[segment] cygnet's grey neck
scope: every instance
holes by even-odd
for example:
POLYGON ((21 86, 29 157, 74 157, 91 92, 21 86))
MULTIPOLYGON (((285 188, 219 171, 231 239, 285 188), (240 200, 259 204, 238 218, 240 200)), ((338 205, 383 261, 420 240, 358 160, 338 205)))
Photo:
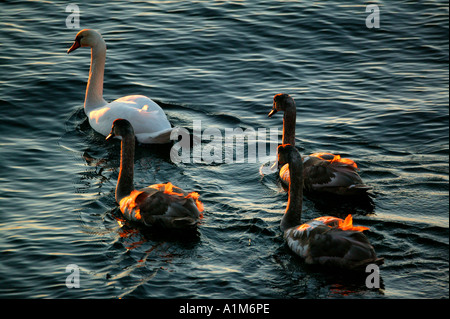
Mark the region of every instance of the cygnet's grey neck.
POLYGON ((295 103, 293 99, 289 98, 286 102, 283 119, 283 134, 282 143, 285 144, 291 144, 293 147, 295 144, 295 135, 296 113, 296 107, 295 103))
POLYGON ((288 196, 288 202, 285 213, 282 219, 281 224, 281 229, 284 231, 289 228, 297 226, 301 224, 302 205, 303 199, 303 165, 300 154, 295 150, 291 150, 288 158, 289 170, 290 178, 288 196))
POLYGON ((134 180, 134 164, 135 142, 134 134, 125 134, 125 136, 122 136, 121 148, 120 161, 120 170, 115 194, 116 202, 119 203, 122 198, 128 196, 134 189, 133 178, 134 180))

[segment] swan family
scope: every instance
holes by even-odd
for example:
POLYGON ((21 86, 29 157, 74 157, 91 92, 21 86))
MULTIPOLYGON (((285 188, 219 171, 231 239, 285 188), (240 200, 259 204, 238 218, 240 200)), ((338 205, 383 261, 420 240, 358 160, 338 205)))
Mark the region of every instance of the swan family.
MULTIPOLYGON (((188 192, 168 182, 163 184, 155 184, 135 190, 134 181, 134 161, 136 141, 143 144, 162 144, 169 143, 172 126, 162 108, 148 97, 141 95, 133 95, 122 97, 108 103, 103 99, 103 81, 106 56, 106 44, 99 32, 89 29, 84 29, 77 33, 74 43, 66 53, 70 53, 81 47, 91 47, 91 62, 84 103, 84 110, 92 129, 106 137, 106 141, 115 138, 120 139, 120 168, 115 193, 115 199, 123 215, 127 220, 149 227, 180 230, 196 228, 203 217, 204 207, 197 192, 188 192)), ((383 259, 376 256, 374 249, 363 232, 368 227, 354 226, 351 214, 344 220, 336 217, 326 216, 316 218, 305 223, 301 222, 303 195, 304 190, 342 195, 358 195, 366 192, 371 188, 363 183, 357 171, 357 166, 354 161, 329 153, 315 153, 302 157, 295 146, 296 105, 294 100, 289 94, 275 94, 269 117, 280 111, 284 112, 282 145, 277 150, 279 173, 280 180, 288 187, 288 200, 286 209, 280 224, 283 235, 288 247, 308 264, 318 264, 349 269, 354 269, 372 263, 381 264, 383 259)))

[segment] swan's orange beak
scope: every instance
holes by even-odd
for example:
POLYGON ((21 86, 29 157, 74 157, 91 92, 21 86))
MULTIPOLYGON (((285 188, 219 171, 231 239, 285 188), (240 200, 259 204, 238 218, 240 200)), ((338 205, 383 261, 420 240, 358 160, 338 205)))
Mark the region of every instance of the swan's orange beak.
POLYGON ((115 137, 115 135, 112 131, 106 138, 105 140, 109 141, 110 140, 115 137))
POLYGON ((275 108, 273 108, 268 115, 269 119, 270 118, 275 114, 278 112, 275 108))
POLYGON ((80 41, 75 41, 72 46, 68 49, 67 54, 68 54, 73 51, 80 47, 81 46, 79 42, 80 41))

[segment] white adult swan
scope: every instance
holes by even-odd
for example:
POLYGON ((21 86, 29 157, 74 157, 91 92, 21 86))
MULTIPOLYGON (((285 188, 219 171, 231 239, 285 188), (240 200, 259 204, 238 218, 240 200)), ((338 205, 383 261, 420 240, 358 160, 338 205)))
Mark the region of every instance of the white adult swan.
POLYGON ((127 119, 133 126, 138 142, 145 144, 162 144, 170 142, 170 136, 172 128, 164 112, 160 106, 146 96, 138 95, 125 96, 108 104, 103 98, 103 83, 106 54, 106 44, 101 35, 97 31, 89 29, 84 29, 77 33, 75 41, 67 53, 69 53, 80 47, 91 47, 91 62, 88 82, 85 95, 84 110, 89 119, 89 123, 93 129, 104 136, 108 135, 114 120, 118 118, 127 119))
POLYGON ((384 258, 377 258, 373 247, 367 238, 362 232, 369 228, 360 226, 353 226, 351 214, 344 220, 334 217, 329 216, 319 217, 302 224, 301 221, 303 194, 303 174, 301 174, 303 167, 303 162, 297 149, 293 145, 285 144, 278 147, 278 159, 281 164, 289 164, 289 169, 291 176, 289 183, 289 189, 288 202, 285 213, 281 222, 281 230, 283 231, 285 240, 292 251, 304 259, 307 264, 321 264, 329 266, 335 266, 350 269, 361 267, 370 264, 383 264, 384 258))
MULTIPOLYGON (((304 185, 305 189, 315 191, 332 193, 340 195, 356 195, 365 193, 372 188, 364 184, 356 170, 359 170, 356 164, 353 160, 345 158, 329 153, 316 153, 303 157, 303 163, 304 185)), ((273 107, 271 111, 268 115, 270 117, 279 111, 284 111, 283 122, 283 131, 282 144, 286 144, 295 145, 296 106, 294 99, 288 94, 281 93, 275 95, 273 101, 273 107)), ((281 179, 285 185, 289 185, 290 173, 288 165, 280 166, 279 174, 281 179)))
POLYGON ((199 194, 194 192, 188 193, 170 183, 151 185, 143 189, 135 190, 133 183, 134 169, 135 136, 131 125, 126 119, 118 119, 113 122, 110 134, 106 137, 107 141, 115 136, 121 136, 120 171, 116 188, 115 195, 116 202, 120 205, 120 209, 126 219, 144 224, 146 226, 152 226, 164 228, 175 229, 191 228, 196 226, 202 216, 203 205, 199 200, 199 194))

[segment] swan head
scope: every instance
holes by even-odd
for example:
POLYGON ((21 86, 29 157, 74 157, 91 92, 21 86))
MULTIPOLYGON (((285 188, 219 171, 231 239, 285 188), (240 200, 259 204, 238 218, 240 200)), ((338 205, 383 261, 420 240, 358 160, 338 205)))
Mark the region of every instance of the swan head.
POLYGON ((295 147, 290 144, 283 144, 278 146, 278 151, 277 149, 278 157, 278 162, 280 166, 282 166, 286 164, 293 163, 302 162, 301 157, 298 151, 295 147))
POLYGON ((132 126, 128 120, 124 119, 117 119, 113 122, 110 134, 106 137, 106 140, 109 140, 117 136, 123 137, 129 135, 134 135, 134 131, 132 126))
POLYGON ((80 47, 94 47, 97 43, 101 42, 105 43, 100 33, 94 30, 90 29, 84 29, 80 31, 79 31, 76 36, 73 45, 69 48, 67 52, 68 54, 73 51, 80 47))
POLYGON ((295 104, 294 100, 289 94, 283 93, 279 93, 274 96, 273 101, 273 107, 269 114, 268 113, 268 117, 272 117, 273 115, 279 111, 283 111, 284 112, 288 109, 294 107, 295 110, 295 104))

